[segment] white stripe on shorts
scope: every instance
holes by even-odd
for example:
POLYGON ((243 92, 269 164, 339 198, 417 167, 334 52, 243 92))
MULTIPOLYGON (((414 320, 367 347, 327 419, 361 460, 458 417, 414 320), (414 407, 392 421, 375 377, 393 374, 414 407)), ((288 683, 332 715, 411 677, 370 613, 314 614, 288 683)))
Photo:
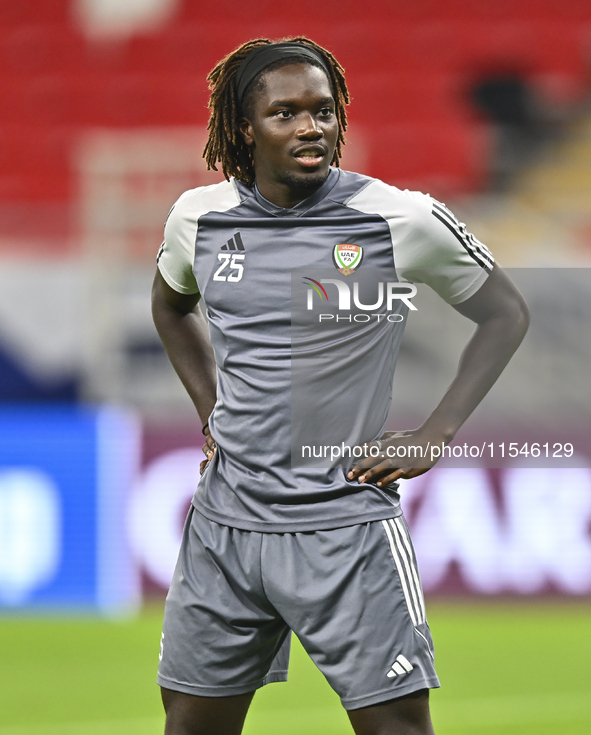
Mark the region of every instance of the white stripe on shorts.
POLYGON ((407 554, 403 543, 409 543, 401 529, 395 524, 394 520, 381 521, 387 535, 392 555, 397 569, 408 610, 414 627, 425 622, 426 618, 421 590, 418 580, 418 575, 414 567, 412 553, 407 554))
POLYGON ((420 622, 426 622, 426 613, 422 588, 420 583, 418 570, 415 562, 411 543, 407 528, 400 518, 397 518, 393 521, 397 526, 407 552, 414 584, 419 602, 420 608, 420 622))
POLYGON ((397 548, 394 541, 393 535, 388 522, 384 520, 382 523, 387 535, 391 551, 398 573, 409 613, 414 627, 418 625, 416 614, 410 597, 406 579, 401 559, 400 559, 397 548))
POLYGON ((419 601, 422 597, 420 589, 418 585, 418 577, 414 567, 412 553, 407 553, 402 539, 403 533, 402 526, 395 523, 400 519, 394 519, 389 521, 401 557, 403 561, 408 581, 416 611, 418 623, 420 624, 425 622, 424 612, 419 601))

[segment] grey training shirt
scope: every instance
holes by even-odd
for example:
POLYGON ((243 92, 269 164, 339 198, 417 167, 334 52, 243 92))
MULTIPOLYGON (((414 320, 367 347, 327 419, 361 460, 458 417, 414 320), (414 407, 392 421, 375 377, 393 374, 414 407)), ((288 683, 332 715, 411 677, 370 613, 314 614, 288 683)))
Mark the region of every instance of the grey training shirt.
POLYGON ((346 480, 346 471, 355 461, 345 451, 381 436, 388 413, 393 373, 412 293, 412 283, 425 282, 450 304, 459 304, 474 294, 483 285, 494 263, 489 251, 467 231, 446 207, 423 193, 404 191, 362 175, 332 168, 323 186, 293 209, 282 209, 265 200, 258 192, 234 180, 185 192, 170 211, 157 263, 162 275, 171 287, 182 294, 202 294, 217 366, 217 403, 208 424, 219 448, 200 481, 192 504, 206 517, 221 524, 248 530, 275 532, 319 530, 392 517, 401 514, 397 492, 346 480), (337 459, 330 447, 339 447, 345 454, 337 459))

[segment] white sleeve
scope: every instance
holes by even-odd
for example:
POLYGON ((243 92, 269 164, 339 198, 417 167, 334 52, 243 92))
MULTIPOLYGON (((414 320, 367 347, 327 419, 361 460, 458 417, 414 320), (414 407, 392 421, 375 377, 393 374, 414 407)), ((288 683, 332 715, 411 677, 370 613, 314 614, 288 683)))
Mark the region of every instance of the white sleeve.
POLYGON ((427 195, 412 193, 415 206, 410 206, 409 228, 394 248, 395 266, 400 279, 412 282, 421 282, 428 285, 450 304, 459 304, 477 292, 489 275, 494 265, 494 259, 490 251, 469 232, 444 205, 427 195))
POLYGON ((200 292, 193 271, 195 255, 195 247, 197 232, 197 218, 190 213, 186 200, 192 191, 184 193, 177 201, 169 213, 165 226, 164 239, 158 254, 157 263, 160 273, 171 288, 182 294, 194 294, 200 292))

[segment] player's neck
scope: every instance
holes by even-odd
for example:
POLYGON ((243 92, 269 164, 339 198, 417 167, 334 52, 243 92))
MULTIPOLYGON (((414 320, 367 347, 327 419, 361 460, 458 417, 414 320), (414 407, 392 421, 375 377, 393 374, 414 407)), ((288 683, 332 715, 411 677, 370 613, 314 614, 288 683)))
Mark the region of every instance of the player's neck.
POLYGON ((262 197, 271 203, 279 207, 287 209, 293 208, 316 192, 325 183, 326 179, 316 181, 309 186, 302 186, 300 182, 295 186, 282 182, 270 181, 262 176, 257 176, 255 181, 258 191, 262 197))

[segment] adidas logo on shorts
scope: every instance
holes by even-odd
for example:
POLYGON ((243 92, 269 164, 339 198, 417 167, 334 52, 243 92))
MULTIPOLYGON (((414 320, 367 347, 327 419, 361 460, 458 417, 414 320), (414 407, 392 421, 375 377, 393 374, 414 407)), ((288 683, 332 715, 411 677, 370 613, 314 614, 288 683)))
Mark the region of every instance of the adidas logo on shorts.
POLYGON ((396 659, 386 677, 392 678, 398 675, 402 675, 412 671, 414 667, 411 664, 406 657, 400 654, 396 659))

